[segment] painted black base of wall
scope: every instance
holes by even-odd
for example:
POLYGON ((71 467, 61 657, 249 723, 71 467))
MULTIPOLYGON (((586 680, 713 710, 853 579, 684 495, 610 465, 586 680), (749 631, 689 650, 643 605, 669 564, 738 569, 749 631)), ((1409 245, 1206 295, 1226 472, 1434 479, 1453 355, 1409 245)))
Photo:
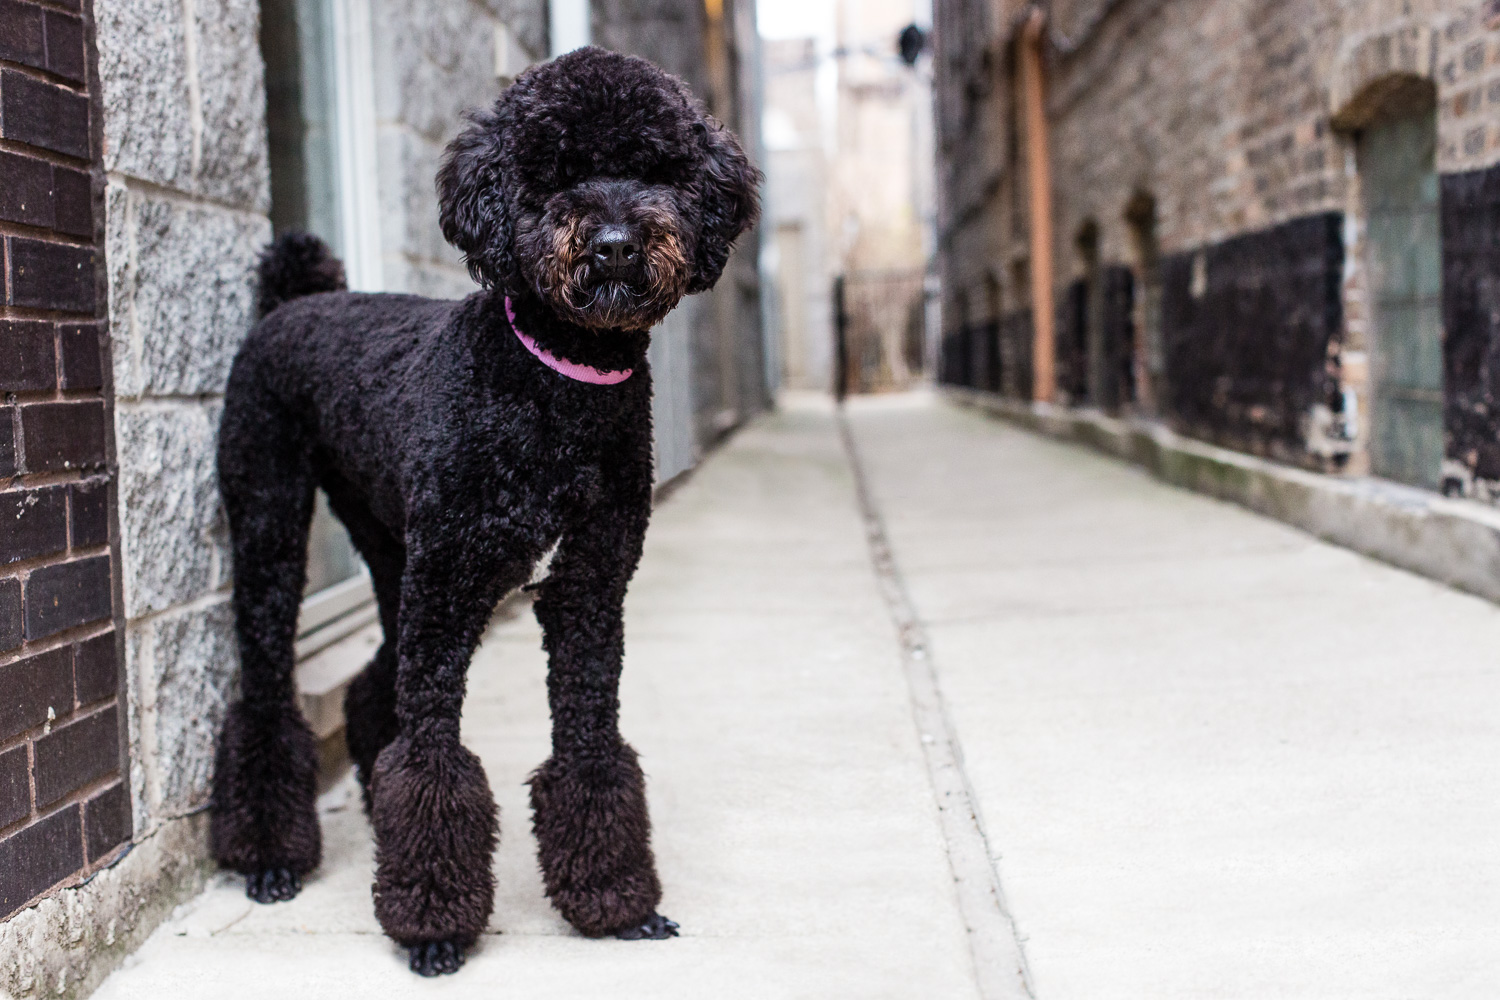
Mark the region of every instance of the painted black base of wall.
POLYGON ((1179 430, 1230 447, 1306 462, 1303 420, 1315 403, 1325 403, 1337 411, 1340 405, 1338 357, 1342 324, 1341 282, 1344 257, 1341 212, 1297 219, 1193 252, 1171 255, 1162 260, 1162 332, 1166 364, 1166 413, 1179 430))
POLYGON ((1490 168, 1441 176, 1441 202, 1445 391, 1444 419, 1446 457, 1464 465, 1476 480, 1500 481, 1500 163, 1490 168))
POLYGON ((940 349, 938 380, 945 384, 1000 393, 1008 397, 1029 400, 1032 392, 1031 358, 1032 327, 1030 310, 1018 310, 1004 315, 999 320, 964 326, 944 335, 940 349))
POLYGON ((1135 398, 1134 354, 1135 348, 1134 297, 1135 280, 1132 271, 1126 266, 1116 264, 1103 267, 1097 273, 1101 286, 1098 318, 1091 317, 1089 282, 1082 279, 1073 281, 1066 290, 1058 310, 1056 359, 1059 401, 1067 405, 1089 405, 1112 413, 1135 398), (1101 322, 1102 333, 1098 346, 1103 354, 1097 386, 1091 384, 1091 321, 1101 322))
POLYGON ((1055 375, 1059 401, 1065 405, 1082 405, 1088 403, 1088 330, 1089 290, 1087 281, 1080 279, 1070 283, 1064 291, 1058 310, 1058 317, 1055 326, 1055 375))

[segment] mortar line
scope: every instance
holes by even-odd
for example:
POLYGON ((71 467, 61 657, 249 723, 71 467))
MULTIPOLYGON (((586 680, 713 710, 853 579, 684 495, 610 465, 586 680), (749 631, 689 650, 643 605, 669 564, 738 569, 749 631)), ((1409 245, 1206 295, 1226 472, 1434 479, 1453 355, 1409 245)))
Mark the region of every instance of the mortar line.
POLYGON ((1008 908, 973 789, 965 769, 960 742, 940 686, 925 629, 910 598, 863 467, 844 407, 836 408, 835 419, 853 478, 874 570, 880 590, 898 632, 902 662, 951 871, 982 1000, 1034 1000, 1035 994, 1020 937, 1008 908))

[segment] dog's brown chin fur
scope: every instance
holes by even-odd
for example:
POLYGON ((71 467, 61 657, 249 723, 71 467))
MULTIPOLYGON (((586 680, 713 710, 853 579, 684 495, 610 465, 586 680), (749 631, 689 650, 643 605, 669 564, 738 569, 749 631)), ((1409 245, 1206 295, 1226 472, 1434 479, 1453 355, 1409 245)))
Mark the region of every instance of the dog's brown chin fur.
POLYGON ((644 277, 637 288, 614 287, 604 299, 604 308, 599 308, 600 287, 590 288, 587 252, 582 236, 582 220, 573 219, 553 230, 548 251, 539 263, 535 280, 536 291, 562 319, 591 330, 623 329, 645 331, 661 322, 686 293, 691 270, 688 253, 674 231, 660 218, 650 219, 644 245, 644 277), (616 303, 617 299, 634 296, 637 300, 630 308, 616 303))
POLYGON ((628 310, 618 309, 577 308, 567 301, 567 295, 552 295, 544 293, 545 300, 561 318, 589 330, 598 332, 611 330, 646 331, 659 324, 680 300, 680 295, 668 301, 652 302, 649 308, 640 308, 628 310))

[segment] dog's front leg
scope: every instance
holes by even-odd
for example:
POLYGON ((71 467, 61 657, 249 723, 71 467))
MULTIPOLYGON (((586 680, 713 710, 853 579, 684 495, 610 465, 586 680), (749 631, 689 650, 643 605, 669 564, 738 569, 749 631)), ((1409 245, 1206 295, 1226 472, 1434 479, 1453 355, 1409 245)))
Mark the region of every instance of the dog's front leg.
POLYGON ((377 869, 374 887, 376 915, 387 935, 410 950, 411 969, 426 976, 455 971, 487 923, 493 904, 494 883, 491 861, 498 834, 497 809, 479 759, 459 742, 459 726, 469 661, 501 591, 524 578, 525 567, 509 563, 489 547, 470 540, 463 545, 437 546, 415 539, 403 574, 397 646, 396 738, 378 754, 371 781, 371 819, 377 842, 377 869))
POLYGON ((618 731, 618 689, 623 653, 623 603, 627 584, 639 559, 649 502, 649 491, 642 506, 601 512, 566 531, 549 577, 541 586, 536 608, 549 658, 548 690, 552 719, 552 756, 530 778, 534 828, 548 896, 564 917, 584 935, 637 939, 675 937, 678 925, 656 913, 662 893, 650 844, 650 826, 643 775, 634 752, 618 731))

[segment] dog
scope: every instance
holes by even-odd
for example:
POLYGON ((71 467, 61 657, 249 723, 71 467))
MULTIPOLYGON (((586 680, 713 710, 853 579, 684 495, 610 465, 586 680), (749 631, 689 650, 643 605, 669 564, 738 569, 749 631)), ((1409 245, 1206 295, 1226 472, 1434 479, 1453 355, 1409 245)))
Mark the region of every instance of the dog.
POLYGON ((525 71, 448 146, 437 180, 441 227, 482 289, 459 302, 344 291, 343 268, 322 243, 307 235, 283 235, 263 254, 259 270, 261 318, 240 349, 228 380, 216 459, 236 566, 233 600, 241 665, 239 699, 229 707, 217 747, 211 806, 212 851, 221 865, 246 875, 248 896, 262 903, 290 899, 320 861, 315 740, 297 706, 293 682, 294 644, 315 488, 322 488, 370 570, 385 642, 346 693, 347 740, 376 839, 375 912, 387 936, 408 949, 411 969, 426 976, 456 971, 489 921, 498 812, 480 762, 459 740, 469 660, 499 599, 526 583, 543 555, 556 552, 534 600, 549 662, 552 755, 528 779, 546 895, 581 934, 646 940, 676 936, 678 925, 662 916, 642 770, 618 728, 624 597, 642 551, 653 488, 649 332, 684 296, 714 286, 738 237, 757 221, 760 176, 733 135, 704 111, 683 82, 641 59, 587 47, 525 71))

